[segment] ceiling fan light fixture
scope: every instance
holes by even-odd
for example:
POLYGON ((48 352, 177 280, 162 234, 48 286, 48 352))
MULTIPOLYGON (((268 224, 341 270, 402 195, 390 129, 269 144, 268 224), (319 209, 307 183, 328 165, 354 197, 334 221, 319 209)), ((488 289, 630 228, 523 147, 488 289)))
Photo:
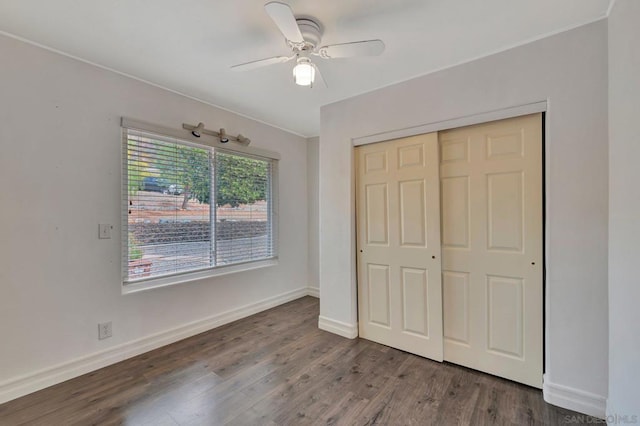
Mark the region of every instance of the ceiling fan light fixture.
POLYGON ((297 85, 306 86, 312 86, 315 79, 316 70, 315 67, 309 58, 303 57, 298 59, 296 66, 293 69, 293 73, 294 81, 297 85))

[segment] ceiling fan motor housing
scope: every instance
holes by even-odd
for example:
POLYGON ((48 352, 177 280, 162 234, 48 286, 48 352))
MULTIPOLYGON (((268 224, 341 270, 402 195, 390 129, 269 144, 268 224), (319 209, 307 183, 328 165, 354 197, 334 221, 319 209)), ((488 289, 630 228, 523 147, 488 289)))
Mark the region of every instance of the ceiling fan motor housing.
POLYGON ((302 50, 312 50, 321 43, 322 32, 320 26, 315 22, 309 19, 303 19, 301 18, 296 20, 301 33, 305 41, 305 45, 302 50))

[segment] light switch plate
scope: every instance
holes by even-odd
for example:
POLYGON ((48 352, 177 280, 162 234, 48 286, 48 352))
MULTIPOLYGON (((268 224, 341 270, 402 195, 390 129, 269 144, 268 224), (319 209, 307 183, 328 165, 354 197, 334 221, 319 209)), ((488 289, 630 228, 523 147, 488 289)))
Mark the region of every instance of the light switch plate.
POLYGON ((111 231, 113 228, 113 226, 109 224, 99 224, 99 239, 110 239, 111 237, 111 231))

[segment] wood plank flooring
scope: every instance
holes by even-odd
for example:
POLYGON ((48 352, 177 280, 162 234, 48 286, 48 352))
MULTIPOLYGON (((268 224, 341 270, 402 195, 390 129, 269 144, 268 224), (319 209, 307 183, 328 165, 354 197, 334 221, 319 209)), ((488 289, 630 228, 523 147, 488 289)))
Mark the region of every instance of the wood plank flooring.
POLYGON ((426 425, 561 424, 576 413, 545 404, 539 390, 446 363, 441 364, 365 340, 349 340, 317 329, 318 299, 305 297, 297 300, 12 401, 0 406, 0 425, 224 425, 426 425))

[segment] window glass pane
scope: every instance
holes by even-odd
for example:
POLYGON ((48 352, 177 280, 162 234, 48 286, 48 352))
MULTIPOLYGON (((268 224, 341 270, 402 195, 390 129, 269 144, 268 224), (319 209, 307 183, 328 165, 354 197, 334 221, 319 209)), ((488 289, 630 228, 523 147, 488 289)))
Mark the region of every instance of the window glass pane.
POLYGON ((274 171, 273 160, 193 144, 168 137, 127 129, 124 144, 123 160, 124 164, 123 201, 125 205, 123 223, 123 281, 126 283, 229 265, 267 259, 275 257, 273 226, 272 178, 274 171))
POLYGON ((225 152, 218 151, 215 158, 216 202, 216 259, 218 265, 222 265, 272 257, 272 235, 270 211, 270 188, 271 162, 261 159, 250 158, 225 152))
POLYGON ((211 267, 213 263, 213 253, 211 241, 211 224, 210 205, 211 183, 210 150, 155 139, 149 136, 129 132, 127 143, 128 186, 127 190, 128 264, 127 276, 129 281, 211 267))

